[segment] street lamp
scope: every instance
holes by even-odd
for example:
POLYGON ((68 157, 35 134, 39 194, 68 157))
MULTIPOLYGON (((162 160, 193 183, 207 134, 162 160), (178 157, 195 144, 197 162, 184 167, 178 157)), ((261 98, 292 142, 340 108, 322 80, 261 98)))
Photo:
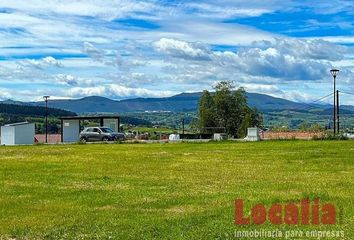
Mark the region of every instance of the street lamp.
POLYGON ((331 69, 330 71, 333 77, 334 81, 334 94, 333 111, 333 126, 334 136, 336 133, 336 77, 339 72, 339 70, 337 69, 331 69))
POLYGON ((45 130, 46 128, 45 139, 46 143, 48 143, 48 100, 50 96, 43 96, 43 100, 44 99, 46 104, 45 105, 46 110, 45 111, 45 123, 46 127, 45 130))

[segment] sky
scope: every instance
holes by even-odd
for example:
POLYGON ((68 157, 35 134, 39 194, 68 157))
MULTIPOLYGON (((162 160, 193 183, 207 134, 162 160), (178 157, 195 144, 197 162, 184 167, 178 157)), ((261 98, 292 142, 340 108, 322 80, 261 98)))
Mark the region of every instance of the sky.
MULTIPOLYGON (((0 100, 10 99, 25 101, 38 101, 45 95, 50 95, 52 99, 75 98, 96 95, 117 99, 140 97, 167 97, 183 92, 198 92, 205 89, 210 90, 220 81, 231 80, 236 87, 243 87, 250 92, 262 93, 301 102, 309 102, 331 93, 333 89, 333 80, 329 72, 332 67, 339 68, 338 89, 350 93, 354 92, 354 5, 352 0, 295 0, 291 1, 281 0, 260 1, 256 0, 202 0, 198 1, 152 0, 143 1, 130 0, 0 0, 0 100)), ((353 95, 346 95, 341 99, 347 104, 354 104, 353 95)))

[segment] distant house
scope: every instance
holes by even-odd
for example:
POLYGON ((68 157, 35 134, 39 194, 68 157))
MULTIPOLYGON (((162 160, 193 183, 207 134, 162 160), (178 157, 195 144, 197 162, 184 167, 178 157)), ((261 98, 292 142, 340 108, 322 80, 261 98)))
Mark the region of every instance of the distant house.
POLYGON ((32 144, 34 143, 35 127, 34 123, 23 122, 19 123, 8 124, 1 127, 1 144, 4 145, 19 145, 32 144))

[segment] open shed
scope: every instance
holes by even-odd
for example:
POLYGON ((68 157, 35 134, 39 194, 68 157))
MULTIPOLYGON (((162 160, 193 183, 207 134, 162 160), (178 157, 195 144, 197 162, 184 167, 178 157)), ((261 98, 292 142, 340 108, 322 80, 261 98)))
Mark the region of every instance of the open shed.
POLYGON ((21 145, 32 144, 34 143, 35 129, 35 123, 21 122, 19 123, 8 124, 1 127, 1 144, 4 145, 21 145))
POLYGON ((114 131, 119 132, 120 130, 120 118, 121 117, 117 116, 107 115, 109 116, 82 116, 64 117, 60 118, 61 122, 61 141, 64 142, 75 142, 79 141, 79 135, 83 125, 82 122, 86 120, 98 120, 99 122, 99 126, 101 127, 105 126, 110 128, 114 131))

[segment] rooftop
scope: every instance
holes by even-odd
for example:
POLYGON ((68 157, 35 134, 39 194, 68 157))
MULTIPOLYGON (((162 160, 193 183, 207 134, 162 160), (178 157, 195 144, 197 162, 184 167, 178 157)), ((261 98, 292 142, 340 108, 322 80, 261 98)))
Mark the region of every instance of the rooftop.
POLYGON ((71 116, 61 117, 58 119, 65 120, 81 120, 98 119, 116 119, 120 118, 119 116, 115 115, 98 115, 96 116, 71 116))
POLYGON ((24 125, 31 124, 33 123, 25 122, 18 122, 20 123, 15 123, 3 125, 6 127, 15 126, 24 125))

